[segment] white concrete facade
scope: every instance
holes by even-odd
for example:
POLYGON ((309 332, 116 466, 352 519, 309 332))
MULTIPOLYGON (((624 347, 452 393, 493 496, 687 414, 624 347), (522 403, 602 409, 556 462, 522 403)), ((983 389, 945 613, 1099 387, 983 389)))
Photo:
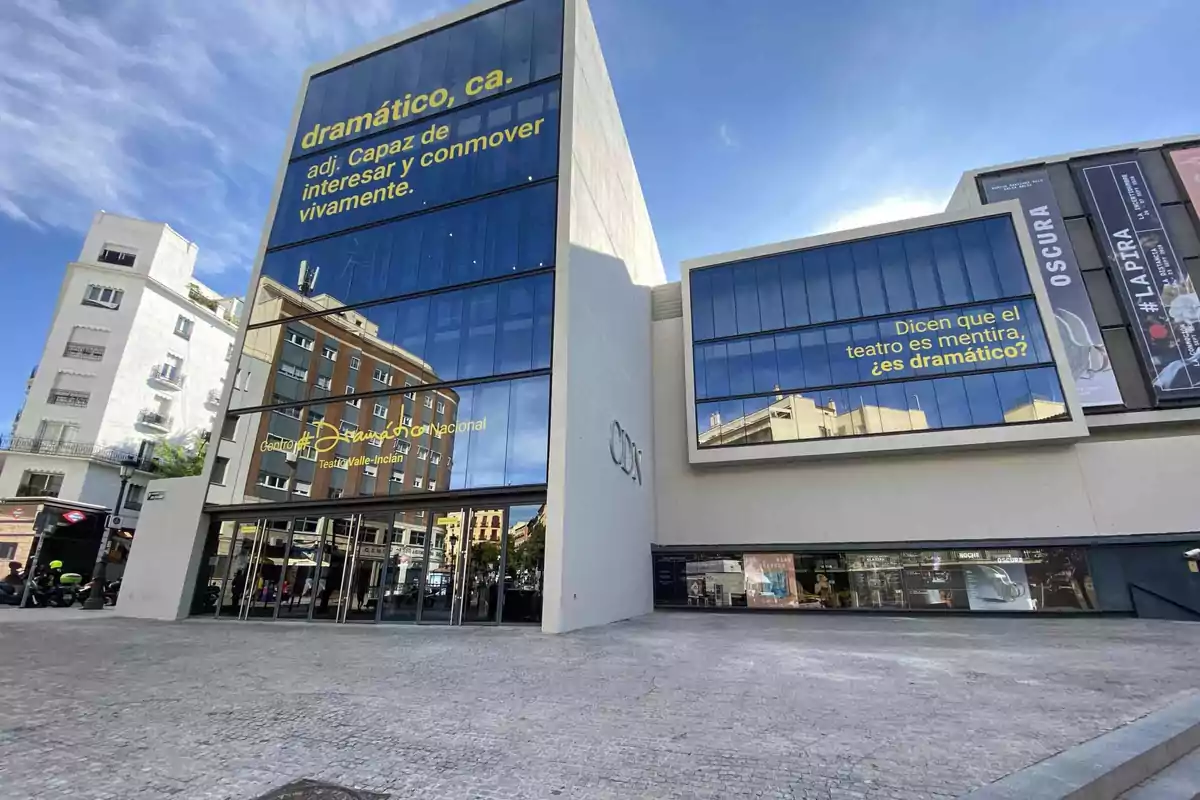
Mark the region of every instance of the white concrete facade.
MULTIPOLYGON (((240 301, 221 298, 192 277, 198 248, 166 225, 99 212, 86 236, 78 259, 68 264, 43 353, 12 437, 0 481, 0 496, 10 497, 29 492, 30 475, 60 475, 59 498, 111 507, 120 488, 116 462, 122 454, 137 454, 142 442, 184 442, 211 429, 240 311, 240 301)), ((124 527, 135 528, 147 477, 134 477, 130 508, 121 509, 124 527)))

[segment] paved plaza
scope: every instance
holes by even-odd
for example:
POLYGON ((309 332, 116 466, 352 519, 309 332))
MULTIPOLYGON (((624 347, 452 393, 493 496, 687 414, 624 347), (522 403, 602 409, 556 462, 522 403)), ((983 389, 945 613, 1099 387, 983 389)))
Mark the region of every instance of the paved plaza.
POLYGON ((951 798, 1158 708, 1200 683, 1200 625, 1116 619, 950 618, 665 614, 555 638, 531 629, 365 627, 275 623, 153 623, 39 610, 0 612, 0 774, 4 797, 134 800, 168 798, 248 800, 295 779, 318 779, 402 798, 951 798))

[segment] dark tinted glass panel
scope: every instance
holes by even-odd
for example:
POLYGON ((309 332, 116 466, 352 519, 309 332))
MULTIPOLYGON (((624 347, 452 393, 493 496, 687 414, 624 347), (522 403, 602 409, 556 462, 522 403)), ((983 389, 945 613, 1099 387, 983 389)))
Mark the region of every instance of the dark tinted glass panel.
POLYGON ((267 253, 251 316, 251 324, 269 324, 279 318, 377 300, 553 266, 557 185, 549 183, 355 232, 267 253))
POLYGON ((1030 293, 1029 279, 1011 221, 1009 217, 989 218, 983 221, 989 241, 1003 296, 1016 296, 1030 293))
POLYGON ((968 278, 971 296, 976 300, 984 300, 1003 296, 993 261, 985 223, 981 221, 973 221, 956 226, 959 243, 968 278))
POLYGON ((705 363, 704 372, 706 379, 706 397, 719 397, 734 394, 731 388, 726 343, 714 343, 704 347, 704 355, 703 359, 705 363))
POLYGON ((780 389, 795 389, 805 385, 805 380, 802 357, 800 347, 800 334, 794 333, 778 334, 775 337, 775 352, 778 368, 778 377, 780 389))
POLYGON ((318 76, 311 80, 300 119, 293 155, 402 124, 558 74, 561 68, 562 0, 523 0, 318 76), (373 114, 385 107, 390 113, 348 125, 348 131, 326 131, 317 142, 321 127, 347 121, 363 113, 373 114), (331 141, 331 134, 342 134, 341 138, 331 141))
POLYGON ((725 267, 711 270, 709 274, 711 285, 713 308, 714 335, 718 337, 732 336, 738 333, 736 306, 735 302, 733 273, 731 268, 725 267))
POLYGON ((854 264, 849 245, 826 248, 825 253, 829 267, 836 318, 840 320, 852 319, 863 315, 859 301, 854 264))
POLYGON ((885 315, 889 310, 885 295, 881 267, 877 245, 873 240, 854 244, 851 249, 855 264, 855 273, 863 316, 885 315))
POLYGON ((816 250, 803 253, 802 257, 808 294, 810 322, 815 323, 829 322, 836 319, 828 262, 824 251, 816 250))
POLYGON ((753 391, 761 393, 771 391, 779 386, 780 381, 775 349, 775 341, 771 335, 750 339, 753 391))
POLYGON ((878 251, 882 276, 890 312, 903 312, 914 308, 913 292, 902 237, 892 236, 878 240, 878 251))
POLYGON ((933 383, 941 418, 942 427, 949 428, 968 427, 972 425, 971 411, 962 378, 957 377, 935 379, 933 383))
POLYGON ((739 334, 753 333, 762 330, 760 315, 756 268, 752 263, 733 267, 733 275, 737 330, 739 334))
POLYGON ((742 339, 728 342, 726 348, 729 368, 730 384, 730 394, 749 394, 754 392, 753 383, 752 364, 750 356, 750 340, 742 339))
POLYGON ((919 231, 903 235, 903 240, 916 307, 923 308, 939 306, 944 304, 935 267, 931 233, 927 231, 919 231))
POLYGON ((971 298, 964 265, 956 234, 952 227, 936 228, 931 232, 935 261, 944 303, 951 304, 970 302, 971 298))
POLYGON ((977 426, 1001 424, 1005 421, 994 378, 991 374, 964 376, 963 381, 971 411, 972 424, 977 426))
POLYGON ((832 376, 824 328, 810 331, 803 331, 799 335, 805 382, 805 386, 823 386, 832 383, 832 376))
POLYGON ((269 244, 273 248, 301 241, 554 176, 557 166, 559 99, 558 83, 553 82, 487 101, 481 105, 450 112, 434 121, 394 130, 291 163, 282 188, 269 244))
POLYGON ((779 267, 775 261, 771 260, 757 264, 757 280, 761 330, 771 330, 785 327, 785 317, 781 289, 779 267))
POLYGON ((692 275, 690 283, 690 298, 691 306, 693 339, 697 341, 714 337, 712 292, 710 271, 698 271, 692 275))
POLYGON ((792 327, 810 324, 807 291, 802 257, 798 254, 789 254, 778 258, 786 327, 792 327))

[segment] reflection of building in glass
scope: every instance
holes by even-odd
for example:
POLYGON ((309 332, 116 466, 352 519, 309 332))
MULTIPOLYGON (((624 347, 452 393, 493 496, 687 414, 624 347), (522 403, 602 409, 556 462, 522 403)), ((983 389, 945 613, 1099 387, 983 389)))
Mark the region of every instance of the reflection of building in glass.
POLYGON ((707 420, 698 420, 700 446, 762 443, 928 429, 924 411, 865 405, 838 413, 835 401, 821 406, 814 397, 796 394, 780 396, 763 409, 723 422, 715 411, 707 420))
POLYGON ((1049 420, 1066 416, 1067 408, 1065 403, 1042 398, 1034 398, 1028 403, 1005 411, 1004 418, 1005 423, 1028 422, 1042 420, 1049 420))
POLYGON ((236 485, 245 487, 244 500, 280 501, 289 496, 330 498, 443 490, 449 486, 459 394, 452 389, 420 390, 419 386, 440 381, 428 364, 378 335, 379 325, 370 319, 371 309, 350 310, 297 320, 291 318, 327 307, 330 298, 307 298, 269 278, 264 278, 251 313, 251 324, 285 320, 280 324, 248 329, 237 379, 264 387, 262 397, 243 398, 242 406, 308 401, 303 408, 277 409, 257 415, 257 426, 245 434, 256 444, 253 453, 244 460, 236 485), (413 389, 407 393, 357 399, 346 397, 331 403, 311 405, 322 397, 358 394, 407 386, 413 389), (298 451, 296 458, 289 460, 288 451, 298 451))

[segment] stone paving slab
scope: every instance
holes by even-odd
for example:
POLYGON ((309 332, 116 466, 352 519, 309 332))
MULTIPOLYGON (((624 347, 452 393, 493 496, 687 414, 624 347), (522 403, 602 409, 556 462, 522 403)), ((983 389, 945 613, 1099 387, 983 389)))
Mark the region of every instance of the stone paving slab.
POLYGON ((1200 625, 1116 619, 662 614, 555 638, 527 628, 503 629, 215 622, 155 623, 112 618, 48 621, 7 618, 0 630, 0 776, 5 798, 249 800, 295 780, 312 779, 399 798, 791 798, 795 800, 948 800, 1163 706, 1179 692, 1200 686, 1200 625))

